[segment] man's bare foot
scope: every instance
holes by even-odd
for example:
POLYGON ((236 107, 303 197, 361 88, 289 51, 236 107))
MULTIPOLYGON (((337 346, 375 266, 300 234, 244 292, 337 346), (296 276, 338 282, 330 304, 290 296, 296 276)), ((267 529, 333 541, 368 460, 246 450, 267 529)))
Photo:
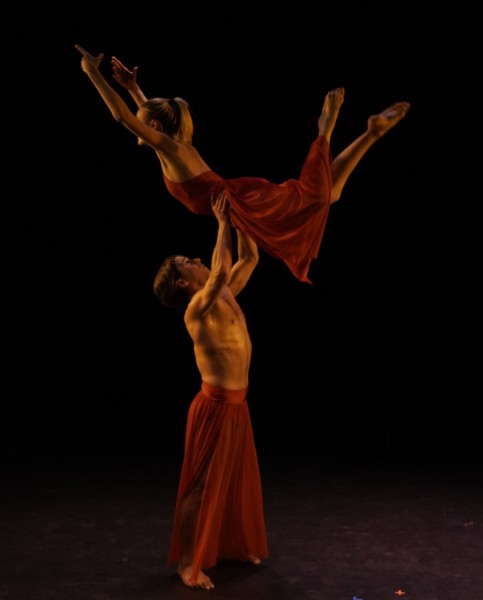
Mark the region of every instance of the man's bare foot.
POLYGON ((214 585, 209 577, 201 571, 199 573, 197 577, 193 577, 191 565, 185 567, 179 567, 177 571, 183 582, 187 587, 193 588, 197 588, 209 590, 214 588, 214 585))
POLYGON ((343 102, 345 93, 345 88, 340 87, 329 91, 326 95, 321 114, 318 120, 319 136, 323 136, 330 144, 330 138, 336 122, 340 108, 343 102))
POLYGON ((405 117, 410 107, 410 102, 401 101, 393 104, 379 114, 370 116, 368 119, 368 133, 375 138, 379 138, 382 136, 401 120, 405 117))

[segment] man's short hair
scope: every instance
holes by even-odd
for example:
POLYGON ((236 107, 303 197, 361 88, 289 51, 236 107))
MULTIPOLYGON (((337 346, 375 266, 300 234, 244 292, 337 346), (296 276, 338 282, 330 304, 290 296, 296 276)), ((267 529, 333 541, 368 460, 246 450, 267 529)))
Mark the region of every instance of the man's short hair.
POLYGON ((181 312, 184 312, 189 302, 189 298, 184 288, 177 285, 177 282, 180 278, 180 274, 177 268, 176 261, 176 255, 171 255, 166 258, 161 265, 154 279, 154 292, 159 301, 165 306, 174 308, 181 312))

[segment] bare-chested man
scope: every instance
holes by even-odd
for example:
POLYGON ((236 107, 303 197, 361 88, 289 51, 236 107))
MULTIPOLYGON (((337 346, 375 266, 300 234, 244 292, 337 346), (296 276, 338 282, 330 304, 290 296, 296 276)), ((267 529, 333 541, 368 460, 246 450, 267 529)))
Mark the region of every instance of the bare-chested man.
POLYGON ((213 211, 218 221, 218 232, 210 268, 204 266, 198 258, 192 259, 179 255, 169 256, 162 264, 155 278, 154 290, 161 303, 183 310, 186 329, 193 340, 195 359, 201 378, 201 389, 190 405, 186 427, 185 450, 175 513, 172 540, 168 564, 178 563, 177 570, 185 586, 211 590, 214 584, 204 571, 225 559, 261 564, 261 558, 269 556, 263 510, 261 482, 247 399, 251 353, 251 343, 244 315, 235 298, 244 287, 258 262, 258 247, 247 234, 237 229, 237 262, 232 265, 232 248, 230 206, 226 195, 222 193, 212 200, 213 211))

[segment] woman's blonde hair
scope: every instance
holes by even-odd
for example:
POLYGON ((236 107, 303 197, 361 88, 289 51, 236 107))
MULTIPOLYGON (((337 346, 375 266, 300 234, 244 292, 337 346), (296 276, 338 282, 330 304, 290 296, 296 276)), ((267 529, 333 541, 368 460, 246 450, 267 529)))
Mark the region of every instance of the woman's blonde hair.
POLYGON ((164 132, 180 143, 191 143, 193 135, 193 121, 191 111, 188 103, 183 98, 177 97, 172 99, 160 98, 152 98, 143 103, 140 108, 144 110, 149 119, 156 119, 162 126, 164 132))

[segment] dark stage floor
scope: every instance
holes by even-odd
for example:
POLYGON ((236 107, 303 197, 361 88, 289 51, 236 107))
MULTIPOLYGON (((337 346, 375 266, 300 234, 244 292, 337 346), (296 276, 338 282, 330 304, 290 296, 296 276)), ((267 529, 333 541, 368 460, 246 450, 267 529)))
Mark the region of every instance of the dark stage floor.
POLYGON ((244 600, 481 600, 483 596, 483 488, 479 474, 470 467, 432 465, 430 460, 416 466, 390 461, 343 461, 316 467, 295 459, 282 467, 261 456, 261 465, 268 536, 271 555, 260 567, 232 564, 220 565, 209 571, 216 587, 210 591, 185 589, 173 570, 165 565, 169 542, 178 474, 177 469, 163 464, 147 467, 134 464, 122 470, 90 461, 69 475, 51 470, 5 474, 2 487, 0 599, 5 600, 175 600, 209 595, 211 599, 244 600))

